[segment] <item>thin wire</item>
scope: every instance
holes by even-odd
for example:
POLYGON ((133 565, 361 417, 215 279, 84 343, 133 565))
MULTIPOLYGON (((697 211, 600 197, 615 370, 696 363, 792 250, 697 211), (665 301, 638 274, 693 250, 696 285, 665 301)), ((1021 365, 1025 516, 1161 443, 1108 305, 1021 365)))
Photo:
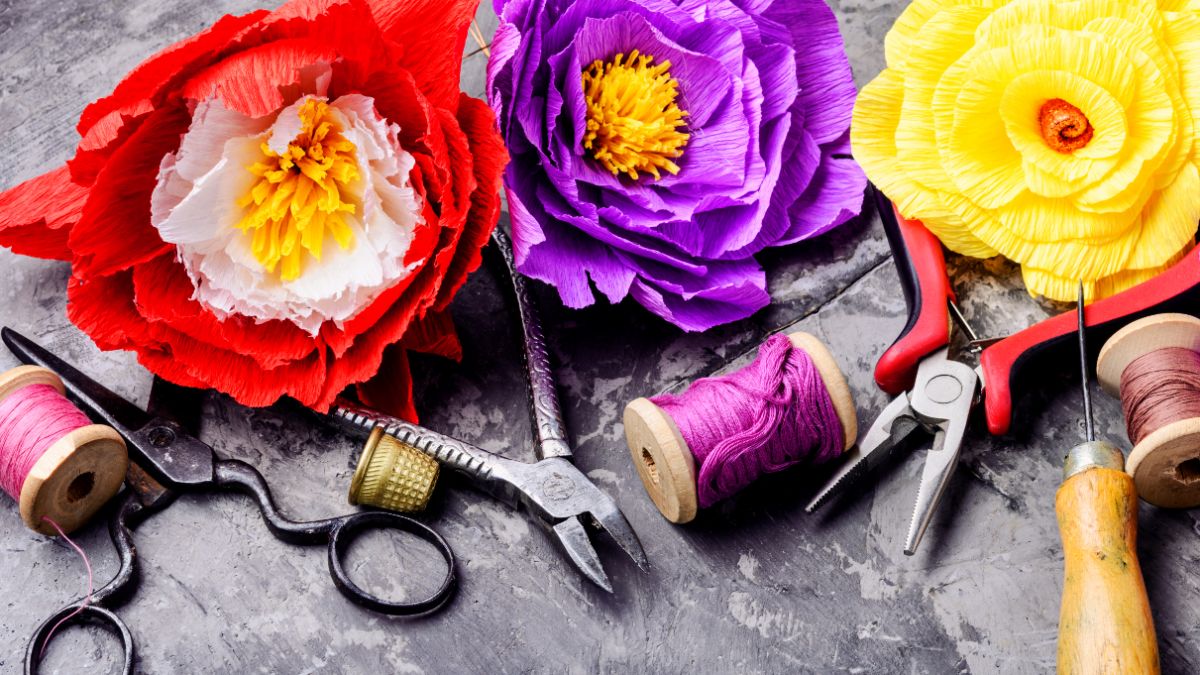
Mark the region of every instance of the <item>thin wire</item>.
POLYGON ((961 310, 954 301, 948 301, 949 308, 951 317, 960 328, 966 333, 969 342, 974 343, 979 341, 978 336, 961 310))
POLYGON ((1089 386, 1087 345, 1085 329, 1086 325, 1085 318, 1085 292, 1083 283, 1081 279, 1079 283, 1077 307, 1078 321, 1078 336, 1085 424, 1087 441, 1091 442, 1095 440, 1095 435, 1092 406, 1089 386))
MULTIPOLYGON (((490 58, 490 45, 486 40, 480 27, 476 21, 472 20, 469 29, 470 36, 475 39, 483 53, 490 58)), ((479 52, 473 52, 472 55, 473 55, 479 52)))

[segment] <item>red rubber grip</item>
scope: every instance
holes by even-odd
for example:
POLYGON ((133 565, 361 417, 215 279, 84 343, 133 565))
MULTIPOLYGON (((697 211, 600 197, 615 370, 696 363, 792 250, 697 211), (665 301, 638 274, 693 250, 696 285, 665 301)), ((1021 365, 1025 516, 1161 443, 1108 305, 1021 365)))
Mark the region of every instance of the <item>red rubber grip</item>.
MULTIPOLYGON (((993 435, 1007 434, 1012 424, 1014 379, 1023 376, 1020 371, 1033 364, 1053 368, 1059 363, 1078 364, 1076 333, 1077 327, 1077 312, 1072 310, 1023 330, 984 350, 980 358, 985 384, 985 404, 988 427, 993 435), (1062 358, 1049 362, 1043 357, 1061 354, 1062 358)), ((1122 327, 1143 317, 1165 312, 1178 312, 1196 315, 1200 312, 1200 249, 1195 249, 1163 274, 1114 296, 1086 306, 1087 337, 1094 359, 1104 342, 1122 327)), ((1040 367, 1029 372, 1044 372, 1046 368, 1040 367)))
POLYGON ((887 199, 880 198, 879 209, 889 241, 908 307, 908 322, 898 338, 880 358, 875 369, 876 383, 884 391, 894 396, 913 387, 920 361, 949 343, 949 315, 948 302, 955 298, 947 276, 943 249, 937 238, 919 221, 905 219, 887 199))

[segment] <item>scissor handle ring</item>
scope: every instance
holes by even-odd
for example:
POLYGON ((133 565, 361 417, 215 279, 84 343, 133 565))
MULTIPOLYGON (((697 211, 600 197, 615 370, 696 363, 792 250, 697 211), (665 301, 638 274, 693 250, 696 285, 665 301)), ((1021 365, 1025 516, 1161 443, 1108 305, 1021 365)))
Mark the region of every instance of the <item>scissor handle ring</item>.
POLYGON ((41 659, 48 644, 68 626, 87 623, 103 626, 118 636, 122 644, 124 652, 124 663, 122 672, 126 675, 133 675, 134 645, 132 634, 122 620, 113 612, 106 608, 95 605, 89 605, 81 609, 78 605, 70 605, 59 610, 40 625, 33 635, 26 652, 25 665, 25 675, 35 675, 39 670, 41 659))
POLYGON ((421 522, 403 515, 381 511, 366 511, 346 516, 332 531, 329 544, 329 567, 331 576, 335 585, 343 595, 360 606, 389 615, 414 617, 431 613, 442 607, 452 595, 457 585, 454 555, 448 543, 433 529, 421 522), (439 551, 445 561, 447 572, 438 589, 427 598, 414 602, 394 602, 380 598, 364 590, 349 577, 342 562, 351 544, 364 532, 384 529, 400 530, 413 534, 431 544, 439 551))

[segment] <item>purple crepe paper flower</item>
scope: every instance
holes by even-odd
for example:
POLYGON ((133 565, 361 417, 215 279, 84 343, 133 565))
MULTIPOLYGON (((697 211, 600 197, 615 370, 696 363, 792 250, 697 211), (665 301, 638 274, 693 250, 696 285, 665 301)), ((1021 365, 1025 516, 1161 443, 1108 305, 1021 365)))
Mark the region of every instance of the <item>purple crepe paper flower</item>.
POLYGON ((595 300, 590 282, 614 304, 629 295, 653 312, 686 330, 697 331, 749 316, 769 303, 765 275, 753 255, 767 247, 792 243, 824 233, 859 214, 866 178, 850 157, 849 128, 855 88, 835 17, 822 0, 493 0, 500 20, 488 69, 488 93, 512 158, 505 179, 519 271, 554 285, 567 306, 584 308, 595 300), (677 162, 678 174, 614 176, 584 146, 588 109, 580 76, 593 63, 635 51, 670 64, 689 138, 677 162))

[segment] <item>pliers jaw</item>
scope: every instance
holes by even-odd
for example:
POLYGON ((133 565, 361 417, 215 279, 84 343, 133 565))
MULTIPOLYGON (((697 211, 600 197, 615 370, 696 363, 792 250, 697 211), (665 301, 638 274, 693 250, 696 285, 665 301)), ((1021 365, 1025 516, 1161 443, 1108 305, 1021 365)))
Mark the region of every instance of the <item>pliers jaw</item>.
POLYGON ((642 571, 649 569, 649 561, 635 533, 615 502, 572 464, 562 457, 549 457, 535 463, 529 464, 508 460, 504 463, 507 470, 495 472, 494 476, 510 486, 519 503, 528 511, 537 516, 584 575, 605 590, 612 592, 612 587, 597 553, 588 536, 588 527, 605 531, 642 571))
POLYGON ((909 395, 910 409, 921 425, 933 435, 933 442, 926 456, 913 514, 905 543, 905 555, 914 554, 930 522, 947 484, 956 468, 971 411, 981 394, 980 381, 976 370, 965 364, 948 358, 948 347, 922 361, 913 390, 909 395))
POLYGON ((980 380, 974 368, 949 358, 948 348, 942 348, 921 361, 912 390, 901 393, 881 412, 858 446, 852 450, 846 462, 826 483, 806 508, 812 512, 884 462, 901 443, 920 428, 934 437, 927 455, 905 544, 905 554, 914 554, 930 522, 946 486, 956 467, 971 410, 980 393, 980 380))

